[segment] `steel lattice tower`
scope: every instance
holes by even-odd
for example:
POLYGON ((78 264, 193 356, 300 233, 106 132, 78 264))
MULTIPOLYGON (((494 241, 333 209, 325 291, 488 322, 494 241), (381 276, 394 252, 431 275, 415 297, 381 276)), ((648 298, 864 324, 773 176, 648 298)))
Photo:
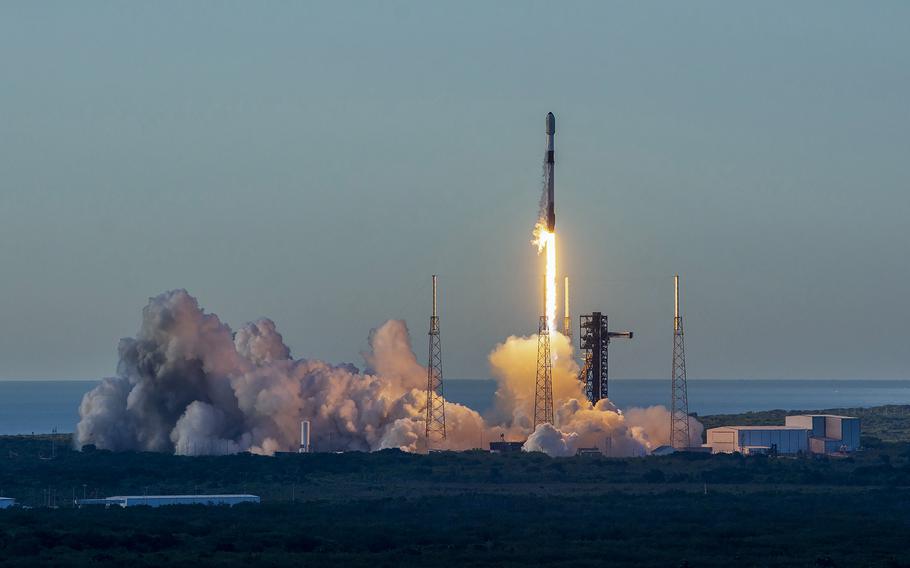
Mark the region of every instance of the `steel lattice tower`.
POLYGON ((671 423, 671 445, 675 448, 685 448, 690 446, 688 412, 686 367, 685 358, 683 325, 679 307, 679 274, 674 276, 675 302, 674 334, 672 364, 671 423))
POLYGON ((594 311, 591 315, 579 315, 579 345, 584 352, 584 365, 580 373, 579 380, 584 384, 586 397, 594 404, 604 398, 608 398, 608 350, 611 339, 619 337, 631 339, 634 335, 632 331, 615 332, 609 331, 607 315, 594 311))
POLYGON ((546 314, 539 318, 537 361, 535 392, 534 421, 534 427, 544 423, 554 424, 553 412, 552 375, 552 365, 550 345, 550 334, 546 314))
POLYGON ((427 370, 427 389, 426 394, 427 400, 425 421, 426 425, 425 433, 428 449, 431 442, 438 442, 446 439, 445 405, 441 364, 441 344, 439 320, 437 309, 437 275, 432 275, 432 284, 433 299, 432 306, 432 315, 430 319, 429 340, 429 350, 427 370))

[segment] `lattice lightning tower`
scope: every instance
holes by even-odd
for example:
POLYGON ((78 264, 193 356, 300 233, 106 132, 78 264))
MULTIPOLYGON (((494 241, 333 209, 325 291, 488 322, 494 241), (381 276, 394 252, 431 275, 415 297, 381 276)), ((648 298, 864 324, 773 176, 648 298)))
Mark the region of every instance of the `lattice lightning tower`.
POLYGON ((426 436, 428 448, 431 442, 438 442, 446 439, 446 428, 443 383, 441 364, 441 344, 439 320, 437 309, 437 275, 432 275, 432 291, 433 295, 432 308, 432 315, 430 319, 429 340, 429 352, 427 370, 427 401, 425 423, 426 421, 426 436))
POLYGON ((684 343, 683 325, 679 305, 679 274, 674 276, 675 300, 674 335, 672 365, 671 436, 671 445, 675 448, 685 448, 690 445, 688 411, 686 369, 684 343))
POLYGON ((544 423, 554 424, 554 416, 552 386, 552 363, 550 345, 550 332, 546 314, 546 288, 544 284, 544 314, 539 317, 537 360, 535 390, 534 421, 534 427, 544 423))

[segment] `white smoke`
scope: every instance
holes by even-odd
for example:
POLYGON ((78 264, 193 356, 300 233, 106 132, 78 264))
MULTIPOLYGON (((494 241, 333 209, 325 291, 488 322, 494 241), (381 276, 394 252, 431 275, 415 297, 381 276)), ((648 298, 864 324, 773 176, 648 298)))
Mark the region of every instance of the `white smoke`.
MULTIPOLYGON (((295 449, 299 443, 299 423, 303 418, 312 421, 315 447, 321 450, 374 450, 394 447, 416 452, 422 439, 425 373, 410 348, 407 329, 402 321, 388 321, 370 334, 371 351, 364 356, 372 370, 364 374, 351 365, 332 365, 316 360, 293 360, 273 322, 264 319, 244 326, 235 334, 213 314, 205 314, 194 298, 182 289, 152 298, 144 311, 137 338, 120 341, 118 375, 107 379, 83 397, 76 435, 77 445, 91 444, 111 450, 140 450, 197 454, 228 453, 243 451, 268 454, 295 449)), ((451 432, 446 444, 454 450, 474 447, 484 424, 478 413, 451 402, 446 408, 451 432)))
MULTIPOLYGON (((552 351, 555 355, 552 370, 555 424, 541 424, 528 436, 523 448, 527 451, 540 451, 552 456, 574 455, 581 448, 595 448, 611 456, 633 456, 646 454, 658 446, 668 444, 670 436, 670 417, 666 407, 632 408, 623 413, 607 399, 603 399, 593 406, 584 395, 582 383, 578 379, 579 369, 572 355, 572 346, 568 338, 556 331, 550 334, 552 351)), ((512 438, 519 438, 532 430, 535 388, 537 337, 512 337, 495 348, 490 355, 491 371, 499 382, 496 398, 496 408, 490 419, 512 438)), ((690 443, 697 446, 701 444, 702 424, 690 417, 690 443)))
MULTIPOLYGON (((297 449, 301 419, 312 421, 312 446, 319 451, 374 451, 390 447, 415 452, 425 450, 424 429, 426 371, 412 351, 407 327, 402 321, 390 320, 369 333, 369 351, 363 354, 368 370, 361 372, 351 364, 333 365, 319 360, 293 359, 274 323, 266 318, 244 325, 235 333, 214 314, 206 314, 185 290, 174 290, 149 299, 137 336, 120 341, 117 376, 105 379, 83 397, 75 439, 78 446, 93 444, 102 449, 156 451, 192 455, 249 452, 266 454, 297 449)), ((510 338, 490 354, 491 367, 499 382, 495 411, 485 421, 478 413, 462 405, 446 402, 447 437, 443 449, 467 450, 502 433, 512 438, 528 438, 524 448, 557 456, 572 455, 581 447, 603 447, 609 437, 613 455, 637 455, 669 440, 669 415, 663 407, 621 413, 605 400, 594 407, 583 398, 568 339, 554 333, 551 344, 558 357, 553 369, 557 424, 541 426, 532 432, 536 338, 510 338)), ((693 441, 701 436, 700 424, 694 422, 693 441)))

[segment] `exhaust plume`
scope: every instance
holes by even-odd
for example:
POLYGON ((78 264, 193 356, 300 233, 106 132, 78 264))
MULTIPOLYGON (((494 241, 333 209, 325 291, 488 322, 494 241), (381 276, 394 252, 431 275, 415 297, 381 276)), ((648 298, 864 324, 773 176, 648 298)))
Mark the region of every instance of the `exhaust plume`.
MULTIPOLYGON (((135 338, 120 340, 117 376, 108 378, 83 397, 76 435, 77 445, 92 444, 104 449, 173 452, 180 454, 217 454, 247 451, 264 454, 293 450, 298 444, 300 419, 312 420, 314 445, 320 451, 400 449, 417 452, 422 432, 425 394, 420 387, 426 375, 410 348, 405 322, 390 320, 370 333, 370 351, 363 356, 371 370, 364 372, 349 364, 333 365, 317 360, 293 359, 272 321, 264 319, 245 325, 235 333, 214 314, 206 314, 185 290, 174 290, 151 299, 143 311, 141 327, 135 338)), ((446 441, 451 450, 475 447, 484 423, 477 413, 461 405, 449 403, 447 412, 454 434, 446 441)))
MULTIPOLYGON (((351 364, 336 365, 313 359, 293 359, 273 321, 264 318, 244 325, 235 332, 214 314, 207 314, 185 290, 174 290, 150 299, 135 337, 120 340, 118 371, 83 396, 75 439, 78 447, 91 443, 102 449, 168 452, 186 455, 223 454, 247 451, 262 454, 297 450, 300 420, 311 420, 315 451, 373 451, 391 447, 413 452, 425 449, 425 370, 411 350, 408 329, 403 321, 389 320, 369 333, 369 350, 362 354, 368 369, 361 371, 351 364)), ((449 433, 442 448, 456 450, 475 448, 481 439, 491 440, 502 432, 511 438, 528 438, 525 449, 555 456, 573 455, 579 447, 603 447, 607 436, 612 437, 613 455, 636 455, 669 441, 669 414, 665 408, 633 409, 623 413, 604 400, 594 408, 584 399, 568 339, 554 332, 553 348, 559 355, 553 366, 556 425, 543 425, 531 433, 534 394, 532 377, 536 360, 536 340, 531 337, 510 337, 490 354, 491 369, 499 382, 495 408, 485 421, 475 410, 447 401, 446 416, 449 433)), ((694 421, 690 427, 694 441, 700 441, 701 425, 694 421)))
MULTIPOLYGON (((493 375, 499 381, 494 410, 489 419, 511 438, 529 434, 523 449, 529 451, 540 451, 552 456, 573 456, 579 448, 596 448, 612 456, 630 456, 647 454, 652 449, 669 442, 669 412, 665 407, 633 408, 622 411, 606 398, 593 405, 585 397, 582 383, 578 379, 579 369, 572 355, 571 341, 561 333, 551 331, 551 349, 554 353, 552 372, 555 415, 555 424, 542 424, 532 433, 536 359, 536 337, 511 337, 494 349, 489 358, 493 375)), ((690 416, 691 445, 700 445, 703 426, 690 416)))

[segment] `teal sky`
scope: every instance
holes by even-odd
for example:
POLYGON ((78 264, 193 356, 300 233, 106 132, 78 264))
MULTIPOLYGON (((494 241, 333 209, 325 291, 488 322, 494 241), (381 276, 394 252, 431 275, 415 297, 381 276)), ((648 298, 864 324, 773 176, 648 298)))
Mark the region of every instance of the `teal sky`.
POLYGON ((537 210, 546 112, 557 114, 556 205, 561 267, 573 280, 573 310, 608 312, 615 327, 635 329, 636 338, 612 347, 612 377, 661 378, 670 374, 673 272, 681 272, 689 373, 692 378, 907 378, 910 253, 910 2, 688 3, 422 2, 229 3, 225 2, 4 2, 0 11, 0 378, 92 378, 115 372, 117 339, 135 333, 147 297, 183 287, 234 327, 259 316, 274 318, 295 356, 360 363, 368 331, 389 317, 408 320, 419 358, 425 357, 430 273, 440 274, 444 373, 451 378, 487 377, 486 353, 508 335, 535 332, 540 264, 528 241, 537 210))

